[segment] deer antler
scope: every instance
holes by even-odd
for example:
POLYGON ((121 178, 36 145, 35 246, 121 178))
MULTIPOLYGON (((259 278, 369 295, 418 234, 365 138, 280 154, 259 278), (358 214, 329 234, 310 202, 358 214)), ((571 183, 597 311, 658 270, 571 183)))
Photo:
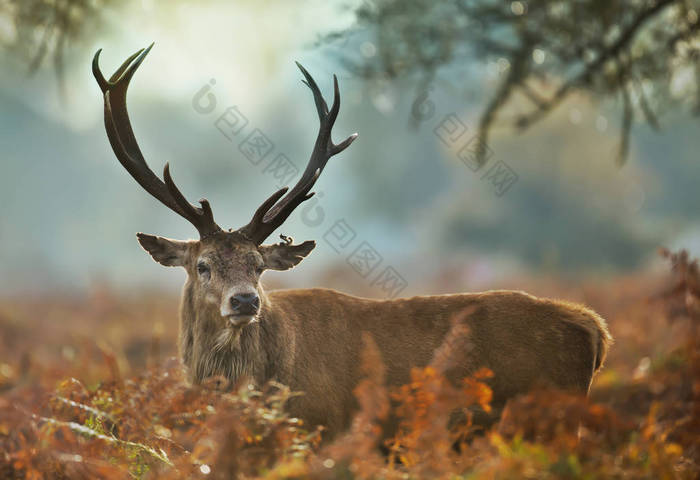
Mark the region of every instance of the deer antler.
POLYGON ((103 93, 104 99, 104 121, 110 143, 118 160, 137 182, 150 194, 169 208, 189 221, 198 231, 202 239, 221 231, 220 227, 215 223, 210 205, 206 199, 200 199, 201 208, 189 203, 174 183, 169 171, 169 164, 166 163, 163 174, 165 183, 159 179, 147 164, 139 148, 130 123, 126 105, 126 95, 129 83, 135 72, 152 48, 153 43, 146 49, 141 49, 127 59, 107 82, 99 67, 99 57, 101 49, 96 52, 92 64, 93 73, 103 93))
POLYGON ((332 141, 331 132, 340 108, 340 98, 337 77, 333 75, 334 87, 334 99, 330 111, 315 81, 306 69, 297 62, 298 66, 305 78, 304 82, 312 91, 320 122, 319 132, 309 161, 300 179, 288 193, 286 187, 276 192, 263 203, 256 211, 251 221, 238 231, 259 245, 290 216, 292 212, 298 205, 312 197, 314 193, 309 193, 330 158, 346 149, 357 137, 355 133, 336 146, 332 141))

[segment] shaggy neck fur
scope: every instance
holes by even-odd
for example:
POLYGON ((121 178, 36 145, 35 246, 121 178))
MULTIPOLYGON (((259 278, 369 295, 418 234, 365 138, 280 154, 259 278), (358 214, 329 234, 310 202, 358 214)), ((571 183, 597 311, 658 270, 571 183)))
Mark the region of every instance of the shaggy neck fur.
POLYGON ((180 352, 191 382, 200 383, 207 378, 215 376, 223 376, 234 383, 244 376, 261 385, 272 379, 281 381, 279 367, 281 350, 280 345, 281 336, 280 325, 270 314, 268 301, 264 296, 258 321, 237 329, 232 328, 221 316, 217 308, 210 306, 197 306, 195 301, 194 286, 187 284, 184 289, 180 315, 180 352))

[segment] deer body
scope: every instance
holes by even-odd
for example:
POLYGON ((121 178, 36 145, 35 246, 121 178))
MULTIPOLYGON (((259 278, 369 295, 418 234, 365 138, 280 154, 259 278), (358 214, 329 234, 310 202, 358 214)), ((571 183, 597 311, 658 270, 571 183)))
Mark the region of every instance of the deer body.
POLYGON ((367 332, 377 346, 386 367, 386 381, 390 386, 408 383, 411 368, 431 364, 437 351, 444 352, 454 320, 461 317, 468 332, 453 345, 447 377, 456 382, 482 366, 493 370, 492 385, 496 410, 502 407, 506 400, 540 383, 587 393, 594 372, 600 368, 611 340, 603 320, 590 310, 568 303, 536 298, 521 292, 499 291, 379 301, 359 298, 324 289, 295 290, 264 292, 259 279, 265 270, 288 270, 304 259, 315 247, 313 240, 294 245, 292 239, 281 235, 282 242, 270 246, 262 243, 281 225, 296 207, 313 196, 311 190, 330 158, 351 145, 357 133, 336 145, 330 135, 341 105, 338 84, 334 75, 334 101, 329 108, 310 74, 299 64, 306 85, 311 89, 320 123, 318 136, 306 168, 293 189, 282 188, 261 204, 248 224, 236 230, 223 231, 215 222, 210 204, 203 198, 198 207, 189 202, 174 183, 166 162, 162 181, 147 164, 137 144, 126 109, 126 91, 135 72, 153 46, 130 56, 108 81, 98 67, 99 50, 93 59, 93 73, 104 95, 105 126, 113 151, 122 165, 147 192, 198 229, 200 240, 181 241, 140 233, 136 235, 141 246, 161 265, 183 267, 188 274, 181 305, 180 352, 191 381, 197 383, 219 374, 233 381, 247 376, 261 385, 272 379, 305 394, 292 400, 290 411, 311 424, 324 424, 333 435, 347 426, 355 406, 353 390, 360 378, 359 366, 363 332, 367 332))
POLYGON ((360 298, 325 289, 272 290, 263 303, 259 321, 246 327, 225 346, 218 344, 216 336, 203 331, 201 347, 192 342, 188 333, 207 322, 185 297, 182 306, 181 353, 191 381, 197 383, 211 376, 222 375, 234 381, 241 375, 250 376, 259 386, 273 379, 305 394, 292 400, 290 412, 312 424, 325 425, 331 437, 348 426, 356 407, 353 391, 362 376, 360 369, 363 331, 369 333, 380 351, 387 373, 386 384, 396 386, 409 383, 410 368, 427 366, 433 360, 434 352, 442 346, 455 318, 467 308, 472 312, 464 319, 469 328, 469 338, 459 344, 468 347, 454 353, 456 366, 449 373, 456 381, 485 366, 493 371, 494 411, 498 412, 508 399, 539 384, 548 385, 586 394, 595 371, 599 369, 607 352, 609 338, 604 322, 593 312, 577 305, 537 298, 522 292, 506 291, 419 297, 383 301, 360 298))

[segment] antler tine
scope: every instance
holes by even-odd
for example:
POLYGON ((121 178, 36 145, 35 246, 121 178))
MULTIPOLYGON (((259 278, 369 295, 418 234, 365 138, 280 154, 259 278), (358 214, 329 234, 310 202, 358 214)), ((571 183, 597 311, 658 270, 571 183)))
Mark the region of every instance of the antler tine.
POLYGON ((278 203, 270 202, 270 208, 266 209, 261 219, 255 220, 263 209, 279 192, 269 199, 259 208, 251 222, 240 230, 257 243, 261 243, 286 220, 293 210, 300 204, 311 197, 314 193, 309 193, 330 158, 347 148, 357 137, 357 132, 337 145, 332 142, 331 132, 340 108, 340 97, 337 77, 333 75, 334 87, 334 99, 330 111, 315 81, 306 69, 297 62, 298 66, 305 78, 302 82, 307 85, 312 92, 320 122, 319 131, 310 159, 300 179, 290 191, 278 203))
POLYGON ((169 166, 166 162, 164 173, 165 183, 150 169, 141 152, 131 126, 126 105, 126 95, 130 80, 153 46, 152 43, 148 48, 140 50, 128 58, 107 81, 99 68, 99 57, 101 49, 96 52, 92 64, 93 74, 104 95, 104 121, 110 143, 118 160, 137 182, 149 193, 169 208, 193 224, 202 238, 222 230, 214 221, 209 203, 204 199, 200 200, 201 209, 189 203, 175 185, 169 173, 169 166))
MULTIPOLYGON (((322 121, 329 111, 325 100, 322 95, 318 86, 313 78, 310 74, 299 62, 294 62, 301 71, 305 78, 306 79, 301 82, 308 86, 312 92, 319 116, 322 121)), ((335 101, 337 97, 334 97, 334 103, 335 101)), ((333 83, 337 84, 337 80, 333 83)), ((334 74, 334 81, 336 78, 334 74)))
POLYGON ((177 187, 170 174, 169 167, 169 163, 166 163, 163 174, 166 186, 172 197, 175 201, 188 215, 186 218, 197 228, 202 238, 222 230, 215 222, 213 218, 213 213, 209 203, 205 198, 199 200, 201 208, 191 205, 177 187))
POLYGON ((259 206, 250 222, 245 226, 239 229, 237 231, 257 243, 262 243, 263 239, 258 242, 256 240, 256 232, 261 232, 264 223, 263 220, 264 216, 273 205, 289 190, 285 187, 272 194, 265 202, 259 206))
POLYGON ((279 190, 265 201, 256 211, 252 220, 245 226, 237 230, 259 246, 273 231, 277 229, 298 205, 312 197, 315 193, 308 193, 319 174, 318 171, 313 182, 308 183, 307 186, 299 195, 295 195, 289 202, 285 203, 279 214, 270 221, 265 221, 265 216, 273 205, 288 191, 287 187, 279 190))

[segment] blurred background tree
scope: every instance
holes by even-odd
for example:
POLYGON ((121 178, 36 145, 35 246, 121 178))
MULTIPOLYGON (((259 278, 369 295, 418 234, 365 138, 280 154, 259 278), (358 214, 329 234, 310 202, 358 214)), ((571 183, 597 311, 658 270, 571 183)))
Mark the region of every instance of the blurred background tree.
POLYGON ((0 45, 27 61, 29 73, 33 73, 46 63, 52 64, 58 78, 60 89, 64 89, 64 75, 66 54, 69 49, 82 45, 98 31, 105 8, 114 6, 119 3, 114 0, 1 0, 0 5, 0 22, 4 23, 5 35, 0 35, 0 45))
MULTIPOLYGON (((370 37, 377 49, 359 63, 356 58, 345 57, 345 64, 357 74, 366 78, 415 76, 418 95, 444 70, 477 58, 485 62, 494 62, 503 75, 492 97, 485 102, 479 123, 480 134, 485 146, 492 128, 497 125, 510 125, 520 132, 541 120, 577 90, 584 90, 601 99, 618 99, 621 104, 621 136, 617 159, 623 163, 628 155, 630 129, 635 119, 642 119, 655 129, 660 129, 660 118, 668 109, 688 106, 696 115, 700 115, 700 0, 556 0, 538 1, 460 0, 437 2, 430 0, 374 0, 363 2, 355 11, 357 22, 350 30, 332 33, 323 39, 328 42, 370 37), (529 101, 529 109, 515 113, 508 108, 517 95, 529 101)), ((480 157, 484 160, 485 150, 482 146, 480 157)))

